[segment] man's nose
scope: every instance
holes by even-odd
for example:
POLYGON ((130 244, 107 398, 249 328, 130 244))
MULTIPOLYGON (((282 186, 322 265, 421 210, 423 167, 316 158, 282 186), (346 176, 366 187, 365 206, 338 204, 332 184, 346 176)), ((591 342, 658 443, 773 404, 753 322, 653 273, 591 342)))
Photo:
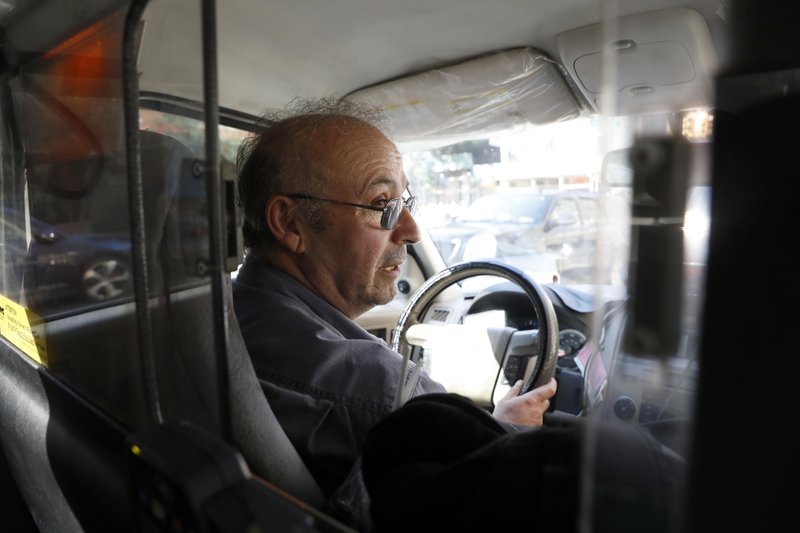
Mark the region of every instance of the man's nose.
POLYGON ((393 240, 399 243, 410 244, 417 243, 420 239, 420 231, 414 217, 411 213, 408 208, 404 207, 398 220, 398 224, 393 231, 393 240))

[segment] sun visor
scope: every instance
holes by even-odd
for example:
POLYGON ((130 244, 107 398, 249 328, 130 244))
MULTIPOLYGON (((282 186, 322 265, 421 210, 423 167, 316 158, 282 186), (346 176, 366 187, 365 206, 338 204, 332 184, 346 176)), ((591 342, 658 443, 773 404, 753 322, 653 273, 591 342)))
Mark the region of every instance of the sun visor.
POLYGON ((580 107, 562 73, 561 67, 540 52, 529 48, 521 48, 501 52, 441 68, 427 71, 363 89, 350 94, 346 98, 370 103, 384 109, 389 115, 394 140, 398 142, 479 134, 505 130, 528 124, 543 124, 574 118, 581 114, 580 107))
POLYGON ((557 38, 558 49, 564 65, 588 101, 598 110, 611 111, 618 115, 679 110, 710 106, 712 101, 712 77, 716 68, 716 53, 707 24, 698 12, 686 7, 656 11, 620 18, 614 21, 615 31, 608 32, 602 23, 586 26, 560 34, 557 38), (604 91, 614 100, 609 102, 600 101, 604 91), (608 83, 604 70, 613 74, 614 83, 608 83), (613 105, 613 109, 608 109, 604 103, 613 105))

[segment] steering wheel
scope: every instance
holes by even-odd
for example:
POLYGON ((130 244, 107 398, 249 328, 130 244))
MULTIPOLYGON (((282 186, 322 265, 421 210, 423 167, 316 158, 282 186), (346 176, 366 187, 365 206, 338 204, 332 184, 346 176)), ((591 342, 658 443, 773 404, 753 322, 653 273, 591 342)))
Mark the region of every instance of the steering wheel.
MULTIPOLYGON (((468 278, 487 275, 501 277, 517 284, 523 289, 533 306, 539 326, 539 330, 519 331, 513 328, 504 328, 490 337, 502 372, 507 372, 512 357, 524 352, 526 357, 535 357, 533 369, 528 369, 521 394, 547 383, 554 376, 558 352, 558 323, 552 303, 543 289, 524 272, 512 266, 496 261, 467 261, 448 267, 426 281, 412 296, 400 318, 392 336, 392 349, 403 355, 401 376, 406 376, 413 349, 406 339, 409 327, 419 324, 439 294, 452 285, 468 278)), ((405 402, 404 393, 406 379, 402 379, 395 400, 395 409, 405 402)))

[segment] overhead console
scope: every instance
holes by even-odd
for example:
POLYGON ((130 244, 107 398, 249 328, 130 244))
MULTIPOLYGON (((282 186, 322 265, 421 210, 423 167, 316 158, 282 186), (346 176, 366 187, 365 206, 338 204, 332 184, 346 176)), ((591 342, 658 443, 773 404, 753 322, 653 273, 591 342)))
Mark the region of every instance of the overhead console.
POLYGON ((717 55, 707 24, 697 11, 685 7, 644 13, 586 26, 562 33, 556 39, 561 60, 588 102, 597 110, 619 115, 708 107, 712 104, 712 78, 717 66, 717 55), (601 101, 604 93, 614 97, 612 101, 601 101))

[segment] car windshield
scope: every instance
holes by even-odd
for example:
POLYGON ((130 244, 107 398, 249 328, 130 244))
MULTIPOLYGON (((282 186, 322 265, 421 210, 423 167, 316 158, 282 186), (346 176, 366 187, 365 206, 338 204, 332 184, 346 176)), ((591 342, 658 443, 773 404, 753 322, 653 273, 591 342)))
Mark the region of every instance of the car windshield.
POLYGON ((634 125, 621 118, 606 122, 595 116, 581 116, 543 125, 530 124, 467 139, 454 137, 452 143, 423 146, 414 143, 400 144, 411 189, 420 199, 418 219, 430 234, 447 265, 469 260, 498 259, 522 269, 537 281, 546 283, 579 284, 601 283, 622 286, 626 281, 631 181, 620 177, 622 162, 604 165, 605 155, 629 146, 634 125), (605 172, 615 172, 610 182, 605 176, 605 172))
POLYGON ((534 224, 542 222, 547 212, 548 198, 539 194, 527 194, 518 196, 511 194, 492 194, 480 198, 470 205, 456 220, 463 222, 476 222, 534 224))

